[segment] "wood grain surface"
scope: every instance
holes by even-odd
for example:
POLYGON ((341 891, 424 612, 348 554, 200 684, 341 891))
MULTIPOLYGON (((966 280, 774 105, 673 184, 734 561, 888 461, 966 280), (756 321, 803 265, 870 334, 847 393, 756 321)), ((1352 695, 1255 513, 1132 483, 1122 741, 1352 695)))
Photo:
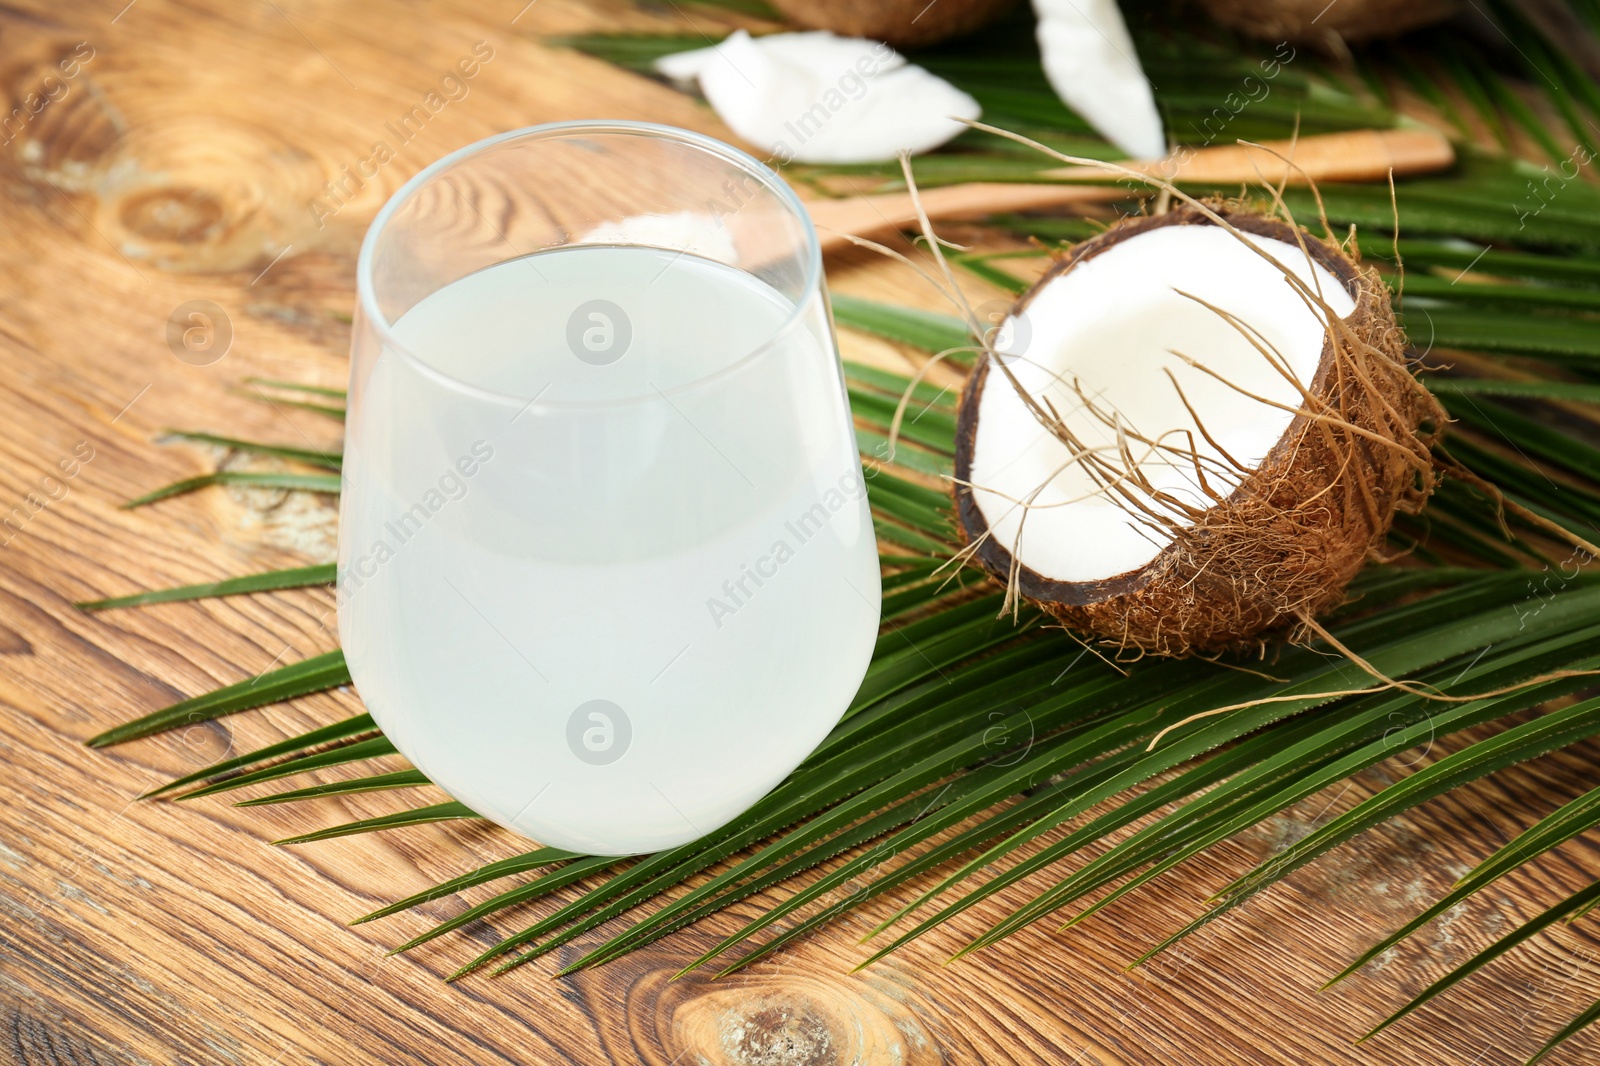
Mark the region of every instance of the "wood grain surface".
MULTIPOLYGON (((1348 958, 1436 898, 1465 869, 1558 802, 1593 785, 1596 749, 1583 747, 1463 790, 1344 848, 1139 972, 1122 966, 1197 910, 1206 891, 1404 768, 1393 766, 1296 810, 1064 935, 1048 921, 956 965, 941 965, 953 949, 1035 888, 1027 883, 859 975, 858 935, 908 897, 885 898, 748 972, 722 981, 668 977, 760 904, 751 900, 697 929, 570 980, 550 976, 606 930, 503 978, 442 984, 441 975, 549 902, 389 959, 385 949, 483 897, 485 888, 353 930, 343 923, 370 908, 522 847, 506 833, 473 825, 438 826, 276 849, 268 840, 400 806, 395 793, 244 810, 216 797, 187 803, 134 801, 168 776, 357 711, 355 693, 341 691, 99 752, 81 740, 160 705, 333 647, 332 593, 315 589, 85 616, 72 601, 332 558, 332 501, 277 492, 211 490, 130 512, 118 503, 162 483, 238 458, 160 440, 164 428, 197 428, 320 448, 339 442, 333 422, 236 394, 252 374, 343 385, 358 240, 388 193, 433 157, 488 134, 538 122, 600 116, 663 121, 729 137, 705 107, 674 90, 543 42, 548 35, 629 28, 689 34, 729 24, 705 8, 542 1, 337 3, 332 0, 28 0, 0 6, 0 186, 0 513, 0 872, 0 1061, 38 1066, 140 1063, 621 1063, 789 1066, 860 1063, 1337 1064, 1519 1062, 1600 986, 1593 921, 1544 936, 1368 1045, 1351 1041, 1449 966, 1600 871, 1595 847, 1577 842, 1449 916, 1331 993, 1315 989, 1348 958), (168 318, 190 300, 222 308, 232 340, 215 362, 179 360, 168 345, 168 318), (371 161, 385 130, 437 92, 445 101, 385 163, 371 161), (493 53, 457 91, 443 80, 482 42, 493 53)), ((829 262, 835 290, 940 308, 909 269, 858 251, 829 262)), ((1591 1031, 1551 1060, 1570 1065, 1600 1060, 1600 1038, 1591 1031)), ((889 345, 845 334, 851 358, 904 361, 889 345)))

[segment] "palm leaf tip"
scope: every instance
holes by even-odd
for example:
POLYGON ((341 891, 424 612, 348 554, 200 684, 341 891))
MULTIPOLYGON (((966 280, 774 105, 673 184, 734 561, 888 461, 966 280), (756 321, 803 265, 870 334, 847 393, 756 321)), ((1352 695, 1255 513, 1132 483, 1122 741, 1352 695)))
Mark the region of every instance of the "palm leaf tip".
MULTIPOLYGON (((492 970, 490 974, 490 978, 497 978, 531 961, 537 956, 531 952, 516 956, 492 970)), ((555 976, 569 976, 586 967, 580 963, 574 963, 557 971, 555 976)))
POLYGON ((254 678, 184 700, 88 739, 85 743, 90 747, 99 748, 156 734, 183 725, 191 725, 245 710, 348 684, 351 679, 342 650, 336 649, 291 665, 270 670, 254 678))
POLYGON ((161 603, 186 601, 260 592, 333 585, 337 577, 335 564, 321 564, 311 566, 269 571, 211 582, 173 587, 90 601, 80 601, 73 605, 84 612, 161 603))
POLYGON ((1362 1036, 1356 1043, 1363 1042, 1382 1032, 1462 981, 1475 972, 1558 921, 1600 898, 1600 881, 1596 881, 1547 909, 1476 954, 1425 989, 1400 1009, 1362 1036))
POLYGON ((1576 1017, 1550 1038, 1527 1061, 1526 1066, 1533 1066, 1542 1061, 1560 1046, 1577 1033, 1600 1020, 1600 1001, 1597 1001, 1576 1017))
POLYGON ((419 770, 407 769, 328 783, 233 802, 234 807, 252 807, 304 801, 314 799, 404 788, 428 786, 432 783, 419 770))
POLYGON ((481 964, 467 963, 448 974, 442 979, 446 983, 453 983, 469 975, 477 970, 481 964))
POLYGON ((233 451, 250 453, 278 458, 336 471, 340 469, 343 456, 336 450, 332 451, 248 440, 201 431, 169 429, 162 435, 169 440, 212 445, 233 451))
POLYGON ((245 384, 263 386, 295 392, 305 393, 343 400, 347 398, 346 390, 331 387, 251 376, 243 379, 245 384))
MULTIPOLYGON (((397 750, 387 737, 381 734, 368 738, 335 745, 322 750, 298 754, 256 769, 231 773, 193 789, 176 798, 182 800, 195 799, 252 785, 278 780, 303 773, 397 754, 397 750)), ((338 782, 319 787, 329 792, 338 790, 342 785, 338 782)), ((270 802, 283 795, 262 797, 270 802)), ((291 798, 310 798, 304 795, 291 798)), ((401 772, 417 773, 413 770, 401 772)))
POLYGON ((452 801, 356 821, 272 841, 275 846, 309 843, 386 829, 406 827, 441 821, 474 818, 480 817, 464 804, 452 801))
POLYGON ((220 761, 175 779, 146 793, 147 797, 166 793, 194 784, 219 778, 225 775, 240 775, 251 766, 281 758, 299 756, 328 744, 343 744, 377 731, 376 724, 368 714, 363 713, 277 742, 244 754, 220 761))
POLYGON ((241 471, 221 471, 179 480, 127 501, 119 506, 123 509, 134 509, 175 496, 189 493, 210 486, 223 485, 308 491, 336 495, 342 487, 339 475, 241 471))

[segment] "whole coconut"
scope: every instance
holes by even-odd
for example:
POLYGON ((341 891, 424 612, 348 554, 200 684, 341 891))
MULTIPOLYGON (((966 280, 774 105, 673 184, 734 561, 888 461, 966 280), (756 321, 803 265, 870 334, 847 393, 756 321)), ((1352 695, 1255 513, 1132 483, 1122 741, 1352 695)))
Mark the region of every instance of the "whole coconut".
POLYGON ((1217 21, 1247 35, 1273 41, 1288 41, 1295 44, 1325 44, 1334 39, 1352 42, 1395 36, 1449 18, 1462 7, 1460 0, 1334 0, 1333 4, 1325 0, 1199 0, 1200 6, 1217 21))

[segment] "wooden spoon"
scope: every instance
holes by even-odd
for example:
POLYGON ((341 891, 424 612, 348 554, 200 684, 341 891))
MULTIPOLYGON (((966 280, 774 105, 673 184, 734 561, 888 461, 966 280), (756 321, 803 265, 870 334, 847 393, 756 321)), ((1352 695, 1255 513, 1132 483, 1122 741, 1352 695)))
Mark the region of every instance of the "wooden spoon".
MULTIPOLYGON (((1429 128, 1349 131, 1253 145, 1237 144, 1177 152, 1165 159, 1121 164, 1157 178, 1198 184, 1290 184, 1378 181, 1433 172, 1449 167, 1456 157, 1448 139, 1429 128)), ((1046 172, 1043 176, 1075 182, 1054 184, 972 183, 933 188, 920 193, 921 205, 931 220, 952 220, 1121 199, 1150 187, 1091 167, 1068 167, 1046 172), (1075 183, 1095 179, 1103 184, 1075 183)), ((850 236, 867 238, 919 223, 910 193, 889 193, 807 202, 824 254, 848 247, 850 236)))

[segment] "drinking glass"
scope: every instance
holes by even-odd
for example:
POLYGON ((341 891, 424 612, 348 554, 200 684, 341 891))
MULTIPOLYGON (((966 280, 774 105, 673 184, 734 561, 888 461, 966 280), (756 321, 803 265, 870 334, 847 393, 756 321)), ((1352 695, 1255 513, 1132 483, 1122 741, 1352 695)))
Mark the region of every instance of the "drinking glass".
POLYGON ((609 121, 539 126, 490 138, 441 159, 407 182, 378 214, 360 250, 339 542, 339 631, 355 685, 382 730, 429 779, 481 815, 549 846, 608 856, 656 851, 693 840, 744 812, 806 757, 846 710, 864 675, 880 621, 876 544, 832 331, 816 237, 801 203, 775 174, 736 148, 666 126, 609 121))

